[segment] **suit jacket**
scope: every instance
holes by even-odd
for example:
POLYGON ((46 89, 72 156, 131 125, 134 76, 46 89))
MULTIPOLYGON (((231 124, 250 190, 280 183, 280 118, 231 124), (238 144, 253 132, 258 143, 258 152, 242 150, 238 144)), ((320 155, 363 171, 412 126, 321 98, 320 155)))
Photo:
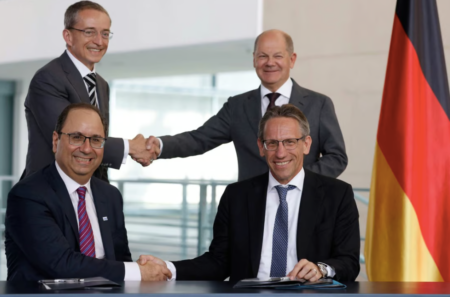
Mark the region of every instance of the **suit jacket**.
MULTIPOLYGON (((264 158, 260 156, 257 144, 257 136, 259 123, 262 117, 261 110, 261 97, 260 88, 249 92, 229 98, 219 112, 196 130, 186 132, 173 136, 162 136, 163 148, 160 158, 185 157, 202 154, 222 144, 233 141, 237 153, 239 173, 238 180, 244 180, 261 174, 268 171, 268 166, 264 158)), ((348 162, 343 138, 331 99, 319 93, 303 88, 294 81, 291 96, 289 103, 299 108, 305 115, 309 122, 312 140, 311 152, 304 157, 304 167, 322 175, 337 177, 344 171, 348 162)))
POLYGON ((122 196, 116 188, 95 177, 91 177, 91 188, 93 196, 105 253, 105 259, 98 259, 86 256, 80 253, 79 236, 76 215, 68 191, 53 162, 52 164, 19 182, 13 187, 8 196, 5 224, 5 245, 7 261, 8 275, 7 280, 19 280, 36 281, 42 279, 46 279, 102 276, 112 280, 123 281, 125 274, 124 261, 132 261, 124 221, 122 196), (107 216, 107 220, 102 219, 107 216))
MULTIPOLYGON (((257 177, 230 185, 226 189, 220 202, 214 224, 214 236, 208 252, 194 259, 175 262, 177 280, 223 280, 229 276, 231 281, 257 277, 261 256, 263 237, 268 179, 268 172, 257 177)), ((339 281, 355 281, 360 269, 359 260, 360 247, 359 216, 351 186, 345 182, 316 174, 305 169, 305 177, 300 206, 297 230, 297 252, 298 260, 305 259, 316 263, 323 262, 334 267, 336 273, 335 278, 339 281)))
MULTIPOLYGON (((28 151, 26 161, 26 176, 44 167, 54 161, 54 155, 52 151, 52 136, 58 117, 65 107, 73 103, 90 102, 85 83, 78 70, 65 51, 60 57, 53 60, 37 71, 32 80, 29 89, 25 102, 25 112, 28 129, 28 151)), ((124 148, 123 139, 119 138, 107 137, 102 164, 94 175, 107 181, 107 167, 119 169, 123 160, 124 148)), ((101 76, 97 74, 97 94, 101 113, 109 123, 109 87, 107 83, 101 76)))

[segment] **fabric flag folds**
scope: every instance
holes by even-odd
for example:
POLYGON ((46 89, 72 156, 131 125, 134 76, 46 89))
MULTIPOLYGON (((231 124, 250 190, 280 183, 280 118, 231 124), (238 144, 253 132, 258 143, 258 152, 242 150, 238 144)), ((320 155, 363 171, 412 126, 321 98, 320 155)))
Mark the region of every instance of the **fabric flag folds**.
POLYGON ((450 281, 450 98, 436 0, 398 0, 396 8, 380 115, 373 169, 365 247, 366 268, 369 281, 450 281))

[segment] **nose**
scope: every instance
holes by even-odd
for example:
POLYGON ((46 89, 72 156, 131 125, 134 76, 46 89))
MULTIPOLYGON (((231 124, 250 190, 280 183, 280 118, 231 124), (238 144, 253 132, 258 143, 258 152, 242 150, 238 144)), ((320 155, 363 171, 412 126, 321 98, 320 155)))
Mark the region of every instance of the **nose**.
POLYGON ((104 40, 101 36, 101 33, 96 33, 98 34, 94 37, 93 42, 98 45, 102 45, 104 40))
POLYGON ((80 147, 79 149, 82 153, 87 154, 91 153, 93 149, 92 148, 90 144, 90 139, 88 139, 86 138, 84 142, 80 147))
POLYGON ((270 57, 268 57, 267 60, 266 64, 267 66, 271 66, 274 65, 274 58, 270 57))
POLYGON ((278 146, 275 152, 277 157, 280 158, 284 157, 286 155, 286 151, 287 151, 284 146, 282 142, 280 142, 279 141, 278 146))

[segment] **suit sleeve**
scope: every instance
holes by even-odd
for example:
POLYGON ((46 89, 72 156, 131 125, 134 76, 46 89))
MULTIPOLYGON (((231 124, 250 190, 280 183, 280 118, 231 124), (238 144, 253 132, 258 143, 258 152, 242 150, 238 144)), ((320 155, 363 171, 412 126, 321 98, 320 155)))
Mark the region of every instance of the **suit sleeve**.
POLYGON ((123 281, 125 273, 124 263, 105 259, 98 259, 86 256, 73 250, 58 226, 52 212, 44 201, 35 197, 30 197, 17 193, 14 190, 9 193, 8 199, 6 217, 6 228, 11 237, 20 249, 28 262, 38 270, 43 271, 51 278, 95 277, 100 276, 117 281, 123 281))
POLYGON ((117 196, 119 201, 118 206, 115 211, 115 216, 114 216, 117 221, 118 237, 118 242, 115 246, 116 259, 120 261, 128 262, 132 262, 132 258, 129 246, 126 227, 125 226, 125 220, 123 210, 123 198, 119 190, 114 187, 113 189, 116 193, 113 194, 117 196), (120 249, 116 248, 119 246, 121 247, 120 249))
POLYGON ((355 201, 353 191, 351 186, 348 184, 342 200, 339 206, 334 230, 332 251, 329 259, 324 259, 319 261, 325 263, 334 267, 336 274, 334 278, 339 281, 354 281, 358 276, 360 269, 359 259, 360 249, 359 215, 355 201))
POLYGON ((330 98, 326 97, 325 98, 320 114, 319 133, 320 152, 322 156, 314 163, 305 166, 305 168, 320 174, 331 177, 338 177, 346 168, 348 161, 343 136, 338 122, 333 103, 330 98))
POLYGON ((217 214, 214 222, 213 231, 213 239, 210 246, 209 251, 194 259, 173 262, 176 268, 176 280, 217 280, 222 281, 230 275, 229 264, 229 228, 230 224, 229 207, 230 209, 227 187, 220 201, 217 214))
MULTIPOLYGON (((31 81, 25 105, 29 110, 35 119, 41 134, 45 139, 50 150, 52 146, 52 135, 56 125, 57 120, 62 111, 69 105, 74 102, 70 101, 69 95, 63 83, 56 83, 61 79, 55 78, 53 74, 48 71, 42 71, 37 73, 35 77, 31 81)), ((108 137, 105 147, 104 157, 102 163, 105 166, 119 169, 122 163, 124 151, 123 139, 119 138, 108 137)))
POLYGON ((229 98, 218 113, 207 121, 202 126, 195 130, 178 134, 173 136, 164 136, 160 137, 163 142, 163 149, 160 158, 165 159, 179 157, 187 157, 202 154, 222 144, 232 141, 231 132, 233 113, 229 98))

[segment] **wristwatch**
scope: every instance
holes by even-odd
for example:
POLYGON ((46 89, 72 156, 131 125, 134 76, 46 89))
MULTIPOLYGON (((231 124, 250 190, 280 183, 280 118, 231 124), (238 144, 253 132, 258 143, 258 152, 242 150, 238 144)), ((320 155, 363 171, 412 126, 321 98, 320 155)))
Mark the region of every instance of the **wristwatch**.
POLYGON ((328 270, 327 269, 326 264, 318 262, 317 265, 319 267, 320 271, 322 274, 322 278, 327 278, 328 274, 328 270))

